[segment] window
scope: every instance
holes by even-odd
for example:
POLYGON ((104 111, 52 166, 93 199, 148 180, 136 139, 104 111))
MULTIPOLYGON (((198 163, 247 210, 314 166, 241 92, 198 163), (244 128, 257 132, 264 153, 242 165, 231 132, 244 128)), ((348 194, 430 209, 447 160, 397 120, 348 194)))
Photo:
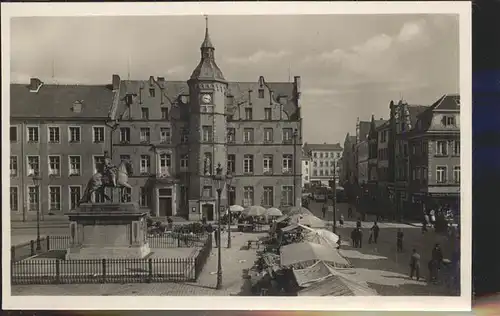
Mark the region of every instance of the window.
POLYGON ((455 166, 453 170, 453 178, 455 183, 460 183, 460 166, 455 166))
POLYGON ((436 150, 436 154, 440 156, 444 156, 448 155, 447 141, 437 141, 436 144, 437 148, 436 150))
POLYGON ((308 161, 305 161, 305 165, 308 166, 308 161))
POLYGON ((145 175, 150 173, 150 156, 148 155, 141 155, 140 164, 140 173, 145 175))
POLYGON ((446 183, 447 181, 447 167, 445 166, 437 166, 436 171, 436 177, 437 183, 446 183))
POLYGON ((244 173, 249 174, 253 173, 254 168, 253 163, 253 155, 244 155, 244 173))
POLYGON ((36 174, 34 173, 39 173, 39 157, 37 156, 27 156, 27 164, 28 162, 27 171, 27 175, 29 176, 33 176, 36 174))
POLYGON ((265 128, 264 131, 264 143, 272 143, 273 141, 273 129, 271 128, 265 128))
POLYGON ((460 155, 460 141, 458 140, 453 142, 453 155, 458 156, 460 155))
POLYGON ((313 170, 313 176, 318 176, 318 170, 313 170))
POLYGON ((148 207, 149 205, 149 196, 148 191, 146 187, 140 187, 139 205, 142 207, 148 207))
POLYGON ((140 142, 143 143, 149 143, 150 141, 150 128, 140 128, 140 142))
POLYGON ((313 156, 315 158, 317 158, 317 153, 314 153, 313 156))
POLYGON ((269 120, 268 121, 272 120, 272 109, 270 108, 264 108, 265 120, 269 120))
POLYGON ((282 191, 282 205, 285 206, 289 206, 293 205, 293 186, 283 186, 282 191))
POLYGON ((424 182, 427 181, 428 177, 428 171, 427 167, 423 167, 422 170, 422 179, 424 182))
POLYGON ((10 210, 13 211, 18 211, 18 188, 16 187, 10 187, 10 210))
POLYGON ((229 154, 227 157, 227 171, 234 174, 235 172, 235 170, 236 158, 234 154, 229 154))
POLYGON ((446 126, 454 126, 455 124, 455 117, 453 116, 444 116, 443 119, 443 125, 446 126))
POLYGON ((265 206, 269 207, 273 206, 274 198, 273 187, 271 187, 267 186, 269 187, 264 187, 263 197, 263 201, 262 205, 265 206))
POLYGON ((336 155, 337 158, 340 158, 341 156, 340 152, 339 154, 338 152, 336 155))
POLYGON ((81 131, 80 127, 69 127, 69 142, 72 143, 79 143, 81 140, 81 131))
POLYGON ((212 186, 204 186, 203 189, 203 197, 207 198, 211 198, 213 195, 213 190, 212 186))
POLYGON ((264 89, 259 89, 258 92, 258 97, 260 98, 264 98, 264 89))
POLYGON ((38 211, 39 207, 39 187, 37 186, 29 186, 28 189, 28 210, 31 211, 38 211))
POLYGON ((150 87, 149 90, 150 97, 155 97, 155 89, 154 87, 150 87))
POLYGON ((330 165, 331 167, 335 165, 335 161, 330 161, 330 165))
POLYGON ((70 195, 70 210, 74 210, 77 208, 78 204, 81 199, 81 187, 79 186, 71 186, 69 187, 70 195))
POLYGON ((235 128, 227 128, 226 133, 227 131, 227 142, 230 143, 234 143, 235 141, 235 128))
POLYGON ((60 156, 49 156, 49 175, 58 176, 60 176, 60 156))
POLYGON ((17 156, 10 156, 10 176, 15 177, 17 177, 18 173, 18 163, 17 156))
POLYGON ((180 167, 183 168, 188 168, 189 162, 188 154, 182 154, 180 160, 180 167))
MULTIPOLYGON (((320 167, 323 167, 324 163, 323 161, 320 161, 320 167)), ((325 163, 327 163, 326 161, 325 163)))
POLYGON ((120 127, 120 142, 123 143, 129 143, 130 141, 130 128, 126 127, 122 127, 121 129, 120 127))
POLYGON ((244 143, 253 143, 254 137, 254 130, 251 128, 244 128, 244 143))
POLYGON ((130 188, 125 187, 124 190, 121 200, 122 203, 130 203, 132 200, 132 189, 130 188))
POLYGON ((245 108, 245 120, 252 120, 253 118, 253 112, 252 108, 245 108))
POLYGON ((323 169, 321 169, 319 174, 320 176, 324 176, 324 172, 323 169))
POLYGON ((28 142, 31 143, 38 143, 39 141, 39 128, 37 127, 27 127, 28 138, 28 142))
POLYGON ((59 186, 49 186, 49 209, 52 210, 57 210, 55 211, 61 210, 61 187, 59 186))
POLYGON ((316 161, 313 162, 313 167, 317 167, 318 166, 318 162, 316 161))
POLYGON ((273 170, 273 156, 271 155, 264 155, 263 160, 263 170, 264 174, 272 174, 273 170))
POLYGON ((171 142, 171 129, 169 128, 160 128, 160 139, 161 143, 170 144, 171 142))
POLYGON ((429 142, 426 141, 422 142, 422 153, 425 155, 429 154, 428 153, 428 143, 429 142))
POLYGON ((284 156, 283 154, 282 165, 282 172, 285 173, 291 173, 293 168, 293 164, 292 159, 293 161, 293 156, 289 154, 285 154, 284 156))
POLYGON ((188 141, 189 131, 186 129, 182 129, 181 134, 181 143, 188 143, 188 141))
POLYGON ((202 126, 202 138, 204 142, 213 142, 213 133, 212 126, 202 126))
POLYGON ((105 136, 105 131, 104 127, 93 127, 93 142, 96 143, 100 143, 104 142, 105 136))
POLYGON ((164 153, 160 154, 160 167, 159 174, 163 176, 168 174, 169 169, 171 166, 171 155, 169 154, 164 153))
POLYGON ((49 143, 60 143, 60 128, 58 127, 48 127, 49 141, 49 143))
POLYGON ((323 153, 320 153, 320 158, 323 158, 323 153))
POLYGON ((245 207, 248 206, 254 205, 254 191, 253 187, 249 186, 245 186, 244 189, 244 199, 243 203, 245 207))
POLYGON ((161 107, 161 118, 164 120, 168 120, 169 118, 169 109, 166 107, 161 107))
MULTIPOLYGON (((283 143, 290 143, 292 142, 293 130, 290 128, 284 128, 283 131, 283 143)), ((322 155, 321 153, 321 157, 322 159, 322 155)))
POLYGON ((79 156, 69 156, 69 175, 72 176, 79 176, 81 173, 81 157, 79 156))
POLYGON ((103 172, 104 161, 104 156, 95 156, 93 157, 94 169, 94 173, 101 172, 103 172))
POLYGON ((10 134, 9 132, 10 138, 10 142, 17 142, 18 140, 18 133, 17 126, 10 126, 10 134))

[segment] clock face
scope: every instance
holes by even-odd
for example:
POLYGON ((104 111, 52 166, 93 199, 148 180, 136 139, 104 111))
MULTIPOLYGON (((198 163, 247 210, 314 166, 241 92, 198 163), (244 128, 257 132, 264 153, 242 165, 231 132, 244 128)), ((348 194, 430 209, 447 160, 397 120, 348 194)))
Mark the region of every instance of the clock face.
POLYGON ((203 103, 207 104, 211 102, 212 98, 210 94, 206 94, 202 95, 202 99, 201 97, 203 103))

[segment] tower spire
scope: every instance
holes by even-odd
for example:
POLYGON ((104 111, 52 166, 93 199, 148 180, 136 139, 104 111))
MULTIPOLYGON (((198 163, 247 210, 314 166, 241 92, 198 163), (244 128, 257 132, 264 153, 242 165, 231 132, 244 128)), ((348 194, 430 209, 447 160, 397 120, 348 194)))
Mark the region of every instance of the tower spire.
POLYGON ((209 16, 205 15, 205 25, 206 23, 205 37, 203 42, 201 46, 201 49, 208 48, 215 49, 212 43, 209 35, 208 24, 208 17, 209 16))

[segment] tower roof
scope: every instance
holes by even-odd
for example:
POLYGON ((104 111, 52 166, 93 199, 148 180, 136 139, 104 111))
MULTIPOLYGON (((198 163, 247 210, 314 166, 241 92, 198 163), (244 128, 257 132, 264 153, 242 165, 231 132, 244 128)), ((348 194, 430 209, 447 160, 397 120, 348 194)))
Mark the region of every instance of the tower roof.
POLYGON ((209 18, 205 17, 206 21, 206 28, 204 41, 202 43, 200 48, 201 52, 201 59, 198 65, 194 70, 190 78, 192 80, 212 80, 225 81, 225 79, 222 72, 215 62, 215 58, 214 53, 215 48, 212 43, 209 35, 208 26, 208 19, 209 18))

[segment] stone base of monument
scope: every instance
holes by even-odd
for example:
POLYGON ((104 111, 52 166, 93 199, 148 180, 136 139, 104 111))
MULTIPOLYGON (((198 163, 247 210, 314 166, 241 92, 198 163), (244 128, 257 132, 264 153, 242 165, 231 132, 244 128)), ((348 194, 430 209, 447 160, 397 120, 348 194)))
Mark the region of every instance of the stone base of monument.
POLYGON ((143 258, 151 252, 147 240, 147 225, 146 220, 147 212, 141 211, 136 203, 82 203, 76 211, 65 213, 69 216, 70 224, 70 246, 67 250, 66 257, 67 260, 83 259, 100 259, 143 258))

